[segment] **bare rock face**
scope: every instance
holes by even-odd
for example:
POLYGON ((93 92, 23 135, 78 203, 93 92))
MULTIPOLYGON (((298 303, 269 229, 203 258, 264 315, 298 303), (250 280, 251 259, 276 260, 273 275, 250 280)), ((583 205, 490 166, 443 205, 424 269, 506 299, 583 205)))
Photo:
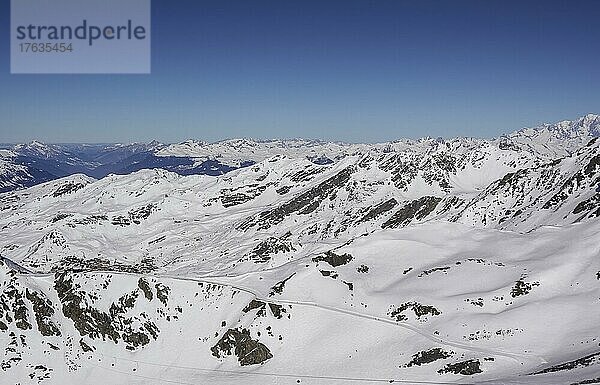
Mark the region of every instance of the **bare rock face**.
POLYGON ((413 201, 407 204, 402 208, 393 214, 389 220, 382 225, 382 228, 392 228, 404 226, 408 224, 413 220, 419 220, 423 219, 432 212, 434 211, 441 200, 441 198, 430 196, 426 196, 413 201))
POLYGON ((327 251, 324 255, 312 258, 312 262, 318 262, 322 261, 327 263, 333 267, 341 266, 349 263, 353 259, 352 255, 347 253, 339 255, 331 251, 327 251))
POLYGON ((263 344, 251 338, 250 333, 247 329, 229 329, 211 349, 213 356, 220 358, 231 355, 235 355, 241 366, 260 364, 273 357, 269 349, 263 344))

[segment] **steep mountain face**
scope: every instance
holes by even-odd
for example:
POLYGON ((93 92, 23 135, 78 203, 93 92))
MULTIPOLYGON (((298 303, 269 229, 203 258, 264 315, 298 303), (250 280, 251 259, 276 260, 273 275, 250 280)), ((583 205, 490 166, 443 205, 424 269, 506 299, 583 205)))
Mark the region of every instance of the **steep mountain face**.
POLYGON ((573 153, 593 139, 600 136, 600 115, 590 114, 572 121, 563 121, 553 124, 547 124, 534 128, 527 128, 516 132, 508 136, 510 141, 517 144, 521 148, 528 149, 552 158, 561 157, 573 153))
MULTIPOLYGON (((520 134, 490 141, 470 139, 401 141, 376 145, 352 145, 294 141, 195 143, 161 148, 155 158, 187 157, 196 167, 210 161, 233 168, 224 175, 183 175, 158 168, 102 178, 75 175, 0 195, 0 339, 5 347, 0 359, 4 377, 16 383, 213 383, 217 384, 391 382, 425 383, 580 384, 597 382, 600 369, 600 342, 596 333, 600 316, 600 210, 600 140, 590 139, 577 148, 568 137, 561 151, 558 141, 546 146, 525 146, 520 134)), ((588 116, 580 123, 593 132, 588 116)))
POLYGON ((477 197, 467 204, 453 219, 466 223, 504 229, 523 231, 530 231, 542 225, 560 225, 579 222, 600 216, 600 140, 594 139, 572 156, 547 163, 540 166, 522 169, 506 175, 492 184, 477 197))
POLYGON ((13 152, 6 150, 0 150, 0 193, 16 190, 52 180, 58 177, 46 171, 27 164, 22 164, 16 160, 18 155, 13 152))

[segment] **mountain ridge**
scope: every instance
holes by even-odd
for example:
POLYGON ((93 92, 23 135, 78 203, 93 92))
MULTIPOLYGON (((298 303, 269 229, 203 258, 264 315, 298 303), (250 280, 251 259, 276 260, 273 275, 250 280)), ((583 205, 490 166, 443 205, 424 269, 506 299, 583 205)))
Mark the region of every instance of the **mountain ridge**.
POLYGON ((199 174, 220 175, 242 167, 246 167, 280 153, 294 157, 307 157, 315 162, 328 163, 353 154, 370 152, 379 153, 395 152, 434 151, 436 147, 478 146, 483 146, 488 143, 501 148, 525 151, 545 159, 569 155, 593 138, 600 136, 600 116, 589 114, 575 120, 543 125, 533 128, 520 130, 492 139, 462 138, 443 139, 426 137, 414 140, 400 139, 388 142, 371 144, 357 144, 306 139, 272 140, 231 139, 210 143, 202 141, 190 140, 177 144, 163 144, 157 141, 144 143, 96 145, 90 144, 57 144, 47 145, 38 141, 10 146, 4 146, 5 153, 0 160, 3 164, 0 191, 9 191, 77 173, 83 173, 95 178, 101 178, 112 173, 125 174, 145 168, 162 168, 185 175, 199 174))

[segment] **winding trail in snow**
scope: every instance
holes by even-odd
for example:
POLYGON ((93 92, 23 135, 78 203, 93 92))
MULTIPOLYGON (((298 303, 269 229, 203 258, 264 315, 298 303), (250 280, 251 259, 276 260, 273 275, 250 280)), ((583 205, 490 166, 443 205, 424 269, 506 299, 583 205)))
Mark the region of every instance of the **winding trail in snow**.
POLYGON ((398 322, 384 318, 368 314, 307 301, 279 299, 264 296, 260 293, 252 289, 239 285, 217 280, 216 277, 204 278, 179 277, 168 275, 156 276, 158 277, 186 281, 214 284, 229 287, 253 295, 255 299, 264 302, 282 305, 308 306, 322 310, 361 318, 403 328, 418 334, 434 342, 461 349, 479 353, 495 355, 505 357, 516 361, 522 363, 534 361, 539 366, 548 362, 539 356, 528 354, 520 354, 498 350, 474 347, 474 346, 453 341, 448 341, 426 332, 413 325, 398 322))
MULTIPOLYGON (((476 347, 471 345, 443 339, 424 331, 413 325, 403 323, 373 315, 327 305, 323 305, 318 303, 307 301, 266 297, 256 290, 237 284, 220 280, 217 276, 201 277, 184 277, 167 274, 144 274, 124 272, 94 270, 84 273, 105 274, 109 274, 127 276, 144 276, 153 277, 159 279, 167 279, 179 281, 220 285, 218 286, 228 287, 252 295, 255 299, 263 302, 284 305, 304 306, 316 308, 325 311, 351 316, 382 323, 409 330, 433 342, 465 350, 483 354, 505 357, 516 361, 521 364, 528 362, 538 367, 548 362, 541 357, 530 354, 523 354, 499 350, 476 347)), ((53 277, 54 273, 21 273, 20 275, 25 278, 35 277, 38 278, 46 278, 53 277)), ((227 279, 237 278, 230 276, 220 277, 227 279)))

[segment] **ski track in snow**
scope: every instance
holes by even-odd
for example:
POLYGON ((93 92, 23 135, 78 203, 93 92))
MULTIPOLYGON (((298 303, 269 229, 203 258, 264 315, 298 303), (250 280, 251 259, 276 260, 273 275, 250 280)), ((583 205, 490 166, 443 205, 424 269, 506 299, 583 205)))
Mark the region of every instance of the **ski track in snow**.
MULTIPOLYGON (((272 297, 264 297, 258 291, 239 285, 234 284, 224 281, 219 281, 217 277, 199 278, 183 277, 175 275, 156 275, 148 274, 143 276, 158 278, 165 278, 178 281, 214 284, 221 286, 229 287, 252 295, 255 300, 282 305, 296 305, 312 307, 323 310, 365 319, 407 329, 424 337, 434 342, 470 351, 506 357, 522 363, 522 359, 538 361, 537 365, 540 366, 548 362, 541 357, 528 354, 519 354, 490 349, 477 348, 471 345, 445 340, 425 332, 414 326, 400 323, 394 321, 371 315, 311 302, 293 300, 279 299, 272 297)), ((132 276, 137 277, 139 274, 109 271, 93 271, 94 274, 104 274, 132 276)), ((27 274, 22 277, 50 278, 54 277, 54 274, 27 274)), ((240 277, 235 277, 227 276, 228 279, 234 279, 240 277)))

